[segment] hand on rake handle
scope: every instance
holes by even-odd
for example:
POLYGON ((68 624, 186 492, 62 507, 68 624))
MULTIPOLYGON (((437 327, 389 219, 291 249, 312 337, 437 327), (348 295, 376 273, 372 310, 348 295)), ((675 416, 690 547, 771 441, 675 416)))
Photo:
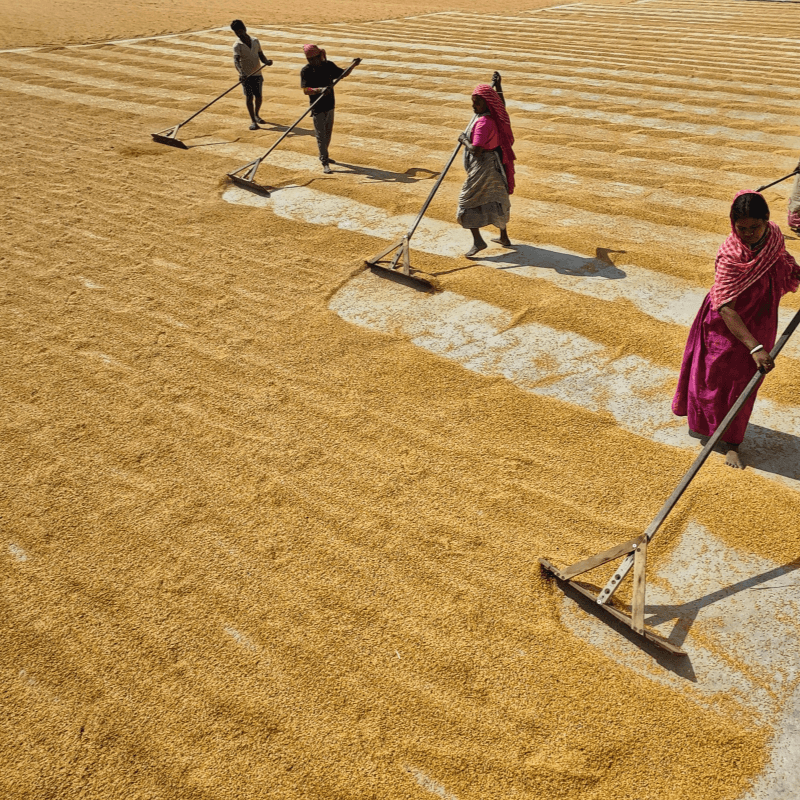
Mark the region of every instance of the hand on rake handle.
POLYGON ((752 355, 753 358, 759 371, 765 374, 774 368, 774 362, 769 352, 765 348, 752 355))
POLYGON ((492 84, 495 88, 498 93, 502 93, 501 79, 501 74, 497 71, 495 71, 492 76, 492 84))
POLYGON ((362 59, 360 58, 355 58, 350 66, 345 70, 340 79, 340 80, 350 75, 353 69, 361 63, 362 59))

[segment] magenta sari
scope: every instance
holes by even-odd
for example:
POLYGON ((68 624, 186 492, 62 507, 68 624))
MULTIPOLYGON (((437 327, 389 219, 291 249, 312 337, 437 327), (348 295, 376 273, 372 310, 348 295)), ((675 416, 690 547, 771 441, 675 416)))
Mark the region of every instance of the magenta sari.
MULTIPOLYGON (((690 430, 702 436, 711 436, 755 373, 755 363, 746 346, 733 335, 718 312, 712 308, 710 292, 706 297, 691 327, 680 372, 677 389, 672 402, 672 411, 679 416, 687 416, 690 430)), ((767 350, 771 350, 776 341, 778 321, 778 308, 783 292, 783 282, 773 269, 736 297, 736 310, 751 333, 767 350)), ((723 441, 733 446, 742 443, 757 394, 757 387, 725 433, 723 441)))

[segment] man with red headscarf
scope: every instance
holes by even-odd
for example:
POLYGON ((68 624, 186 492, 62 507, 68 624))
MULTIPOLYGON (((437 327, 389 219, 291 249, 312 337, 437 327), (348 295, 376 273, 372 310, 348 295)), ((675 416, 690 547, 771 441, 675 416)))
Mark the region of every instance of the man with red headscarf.
MULTIPOLYGON (((690 435, 702 438, 712 435, 758 369, 764 374, 775 366, 769 352, 776 342, 779 304, 784 293, 797 291, 800 284, 800 267, 786 249, 783 235, 777 224, 769 221, 769 209, 763 195, 752 191, 743 191, 736 194, 730 213, 731 233, 720 248, 716 258, 714 283, 691 327, 672 407, 675 415, 688 417, 690 435)), ((744 468, 737 449, 743 440, 756 397, 755 391, 727 429, 721 442, 726 452, 726 464, 735 468, 744 468)))
POLYGON ((326 52, 315 44, 307 44, 302 47, 308 63, 301 71, 301 87, 314 107, 311 112, 320 158, 325 175, 332 172, 329 165, 332 161, 329 156, 328 150, 332 136, 334 121, 335 97, 332 85, 335 80, 345 77, 362 61, 359 57, 346 71, 326 59, 326 52), (325 95, 322 99, 318 98, 321 93, 325 95))
POLYGON ((514 153, 512 147, 514 139, 502 89, 500 73, 494 72, 493 83, 497 88, 484 84, 477 85, 472 94, 472 105, 476 116, 468 131, 460 135, 459 140, 465 147, 464 164, 467 176, 459 198, 457 218, 462 227, 470 229, 473 236, 473 246, 465 255, 471 258, 488 246, 480 234, 480 227, 494 225, 500 229, 500 236, 492 240, 507 248, 512 246, 506 231, 510 215, 510 196, 514 190, 514 153))

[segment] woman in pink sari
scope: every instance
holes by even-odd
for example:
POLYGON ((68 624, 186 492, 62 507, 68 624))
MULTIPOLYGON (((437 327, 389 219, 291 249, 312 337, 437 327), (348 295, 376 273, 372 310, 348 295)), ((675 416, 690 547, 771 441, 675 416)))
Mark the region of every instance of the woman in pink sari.
POLYGON ((464 164, 467 176, 459 197, 457 220, 462 227, 470 229, 473 237, 473 245, 465 256, 472 257, 488 246, 480 233, 480 227, 494 225, 500 230, 499 238, 491 239, 505 247, 512 246, 506 231, 510 216, 510 196, 514 190, 514 161, 516 157, 513 150, 514 137, 507 111, 499 73, 495 72, 493 78, 496 89, 486 84, 477 85, 472 94, 472 104, 476 117, 468 132, 460 135, 459 140, 464 146, 464 164))
MULTIPOLYGON (((756 192, 744 191, 736 195, 730 213, 732 231, 719 250, 716 260, 714 283, 691 327, 672 407, 677 416, 687 416, 691 436, 710 437, 758 369, 764 374, 775 366, 769 354, 776 341, 779 303, 784 293, 797 291, 800 280, 800 266, 786 250, 783 236, 778 225, 769 221, 769 209, 763 196, 756 192)), ((721 443, 726 451, 726 464, 741 470, 744 466, 738 453, 756 398, 756 389, 728 428, 721 443)))

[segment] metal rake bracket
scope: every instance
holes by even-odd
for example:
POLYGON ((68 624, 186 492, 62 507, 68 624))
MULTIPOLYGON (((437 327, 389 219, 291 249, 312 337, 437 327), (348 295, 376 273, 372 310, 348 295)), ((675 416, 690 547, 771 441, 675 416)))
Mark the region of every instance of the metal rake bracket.
POLYGON ((269 189, 259 184, 255 183, 255 175, 263 159, 263 156, 227 174, 228 178, 235 184, 240 187, 266 196, 270 195, 269 189))
POLYGON ((152 139, 156 142, 183 149, 188 149, 184 142, 177 138, 177 134, 183 123, 180 123, 170 128, 151 134, 152 139))

